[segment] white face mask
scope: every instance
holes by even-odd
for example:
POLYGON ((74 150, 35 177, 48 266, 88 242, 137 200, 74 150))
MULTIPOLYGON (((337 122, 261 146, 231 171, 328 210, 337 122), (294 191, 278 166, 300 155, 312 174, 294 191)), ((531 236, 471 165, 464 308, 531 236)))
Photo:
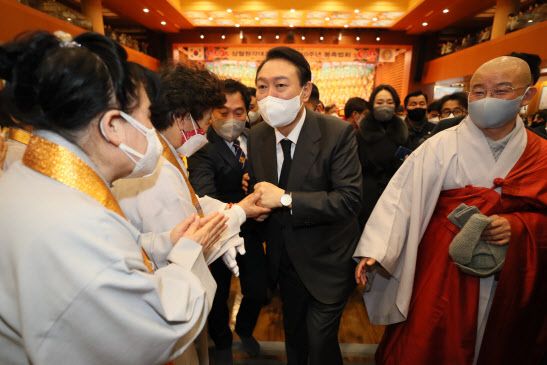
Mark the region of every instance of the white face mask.
POLYGON ((215 124, 215 128, 214 128, 218 135, 227 141, 232 142, 239 137, 242 133, 245 126, 245 121, 242 121, 234 119, 222 120, 218 120, 213 117, 215 124))
POLYGON ((520 104, 524 96, 529 89, 529 86, 523 95, 513 100, 508 100, 489 97, 480 100, 469 102, 468 112, 474 124, 482 128, 496 128, 505 124, 517 116, 520 110, 520 104))
POLYGON ((260 110, 256 111, 249 111, 248 114, 249 120, 251 124, 255 123, 258 119, 260 116, 260 110))
MULTIPOLYGON (((150 176, 155 172, 158 161, 162 153, 163 149, 154 128, 150 129, 147 128, 132 117, 120 110, 120 116, 124 119, 146 137, 147 143, 147 148, 144 155, 123 143, 120 143, 118 147, 136 164, 132 172, 124 178, 133 178, 150 176), (140 160, 136 160, 133 156, 137 157, 140 160)), ((100 129, 102 134, 107 141, 110 141, 104 132, 102 120, 100 123, 100 129)))
POLYGON ((439 117, 435 117, 435 118, 428 119, 429 122, 437 124, 439 121, 439 117))
POLYGON ((283 127, 288 125, 294 121, 303 104, 300 100, 300 97, 303 91, 303 87, 301 93, 293 98, 288 100, 277 98, 272 96, 268 96, 258 102, 261 114, 263 118, 268 124, 274 128, 283 127))
POLYGON ((192 116, 190 116, 194 130, 189 132, 181 131, 182 145, 176 149, 177 153, 181 154, 187 157, 189 157, 202 148, 208 141, 206 137, 204 136, 204 132, 202 128, 197 128, 192 116))

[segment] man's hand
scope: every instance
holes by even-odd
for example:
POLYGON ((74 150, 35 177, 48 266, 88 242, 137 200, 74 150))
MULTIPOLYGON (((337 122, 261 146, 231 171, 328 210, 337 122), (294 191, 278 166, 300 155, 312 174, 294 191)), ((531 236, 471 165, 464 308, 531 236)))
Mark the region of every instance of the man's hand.
POLYGON ((247 195, 248 193, 248 188, 249 184, 248 182, 250 179, 249 174, 247 173, 245 173, 242 178, 242 188, 247 195))
MULTIPOLYGON (((261 198, 261 192, 256 191, 242 200, 236 204, 241 207, 244 211, 248 219, 249 218, 253 218, 257 219, 259 217, 263 217, 263 216, 267 217, 271 211, 270 209, 257 205, 258 200, 261 198)), ((265 218, 261 219, 264 220, 265 218)))
POLYGON ((6 158, 8 145, 7 144, 5 141, 3 136, 0 136, 0 169, 3 169, 5 158, 6 158))
POLYGON ((282 189, 270 183, 266 182, 261 182, 254 186, 254 190, 261 193, 261 197, 258 203, 261 206, 271 209, 279 208, 282 207, 281 200, 282 195, 286 192, 282 189))
POLYGON ((363 257, 357 266, 355 271, 355 275, 356 283, 359 284, 365 285, 367 280, 366 275, 367 267, 370 267, 376 263, 376 260, 372 258, 363 257))
POLYGON ((228 217, 218 213, 213 213, 201 219, 193 214, 176 227, 171 233, 171 242, 175 245, 178 241, 182 237, 191 239, 202 246, 202 250, 205 252, 218 241, 223 231, 227 228, 226 224, 228 217))
POLYGON ((511 229, 510 222, 505 218, 501 217, 497 215, 493 215, 489 217, 494 219, 485 229, 480 237, 489 244, 496 245, 504 245, 509 243, 511 236, 511 229))

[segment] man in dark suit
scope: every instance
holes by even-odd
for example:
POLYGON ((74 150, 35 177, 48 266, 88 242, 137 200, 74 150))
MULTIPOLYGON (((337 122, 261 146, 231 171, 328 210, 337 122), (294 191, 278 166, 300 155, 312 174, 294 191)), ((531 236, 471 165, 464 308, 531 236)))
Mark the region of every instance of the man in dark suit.
POLYGON ((359 239, 360 233, 357 217, 360 210, 362 180, 353 125, 338 118, 314 112, 304 107, 312 89, 310 65, 300 52, 287 47, 278 47, 270 50, 257 71, 257 98, 264 122, 252 128, 249 143, 249 186, 262 193, 259 204, 274 209, 266 222, 266 246, 271 275, 278 282, 283 303, 283 317, 288 364, 309 364, 323 364, 334 365, 343 363, 338 341, 338 331, 343 310, 354 285, 352 253, 359 239))
MULTIPOLYGON (((209 196, 225 202, 237 202, 244 198, 245 194, 241 186, 242 177, 247 169, 247 144, 250 130, 244 127, 251 98, 246 86, 237 81, 229 79, 224 81, 224 91, 227 100, 223 108, 213 110, 212 119, 212 127, 206 132, 209 143, 188 159, 189 179, 198 196, 209 196)), ((241 227, 241 235, 244 239, 246 254, 237 258, 237 263, 240 269, 240 280, 243 296, 236 320, 235 330, 242 340, 243 348, 252 356, 256 356, 260 347, 252 335, 261 309, 266 300, 267 276, 266 260, 261 239, 255 229, 256 222, 249 220, 241 227)), ((217 283, 217 289, 209 319, 209 332, 216 346, 216 364, 232 364, 232 333, 229 327, 229 310, 227 304, 232 272, 218 259, 210 265, 211 271, 217 283)))

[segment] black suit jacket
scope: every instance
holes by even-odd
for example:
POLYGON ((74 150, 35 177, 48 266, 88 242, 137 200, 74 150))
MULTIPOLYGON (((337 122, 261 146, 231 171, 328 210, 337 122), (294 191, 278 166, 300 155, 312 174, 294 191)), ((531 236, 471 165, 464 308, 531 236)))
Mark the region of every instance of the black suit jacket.
MULTIPOLYGON (((305 286, 315 298, 324 303, 330 304, 345 300, 355 285, 354 273, 355 263, 352 257, 360 236, 360 232, 357 218, 361 204, 361 189, 362 179, 353 125, 342 120, 306 109, 306 116, 295 149, 288 182, 287 191, 292 193, 292 215, 288 208, 275 209, 267 220, 266 239, 270 270, 273 278, 277 278, 282 251, 285 247, 294 267, 305 286)), ((249 153, 249 170, 251 186, 262 181, 278 185, 275 130, 264 122, 251 129, 248 147, 249 153)))
MULTIPOLYGON (((234 153, 220 136, 216 132, 211 126, 207 132, 208 143, 198 151, 188 158, 188 163, 189 179, 194 189, 198 196, 203 196, 207 195, 218 200, 229 203, 231 202, 236 203, 244 198, 245 194, 242 188, 242 177, 244 173, 234 153)), ((245 129, 243 133, 248 140, 249 137, 249 130, 245 129)))

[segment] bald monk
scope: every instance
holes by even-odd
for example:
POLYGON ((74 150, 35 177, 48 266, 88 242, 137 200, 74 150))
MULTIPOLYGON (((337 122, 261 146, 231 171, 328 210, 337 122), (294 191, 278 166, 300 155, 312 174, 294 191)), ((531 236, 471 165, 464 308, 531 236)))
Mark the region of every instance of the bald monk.
POLYGON ((394 176, 378 202, 365 228, 354 255, 359 262, 355 273, 356 283, 367 284, 364 298, 372 323, 388 325, 376 354, 377 364, 538 364, 547 347, 546 307, 547 244, 547 142, 526 130, 518 114, 520 107, 528 104, 537 91, 532 85, 529 66, 521 59, 506 56, 494 59, 480 66, 471 79, 469 96, 469 115, 458 125, 434 136, 413 152, 394 176), (496 266, 481 277, 469 274, 459 268, 449 254, 449 246, 460 229, 446 217, 462 203, 477 207, 484 216, 493 219, 479 235, 487 244, 507 248, 502 267, 496 266))

